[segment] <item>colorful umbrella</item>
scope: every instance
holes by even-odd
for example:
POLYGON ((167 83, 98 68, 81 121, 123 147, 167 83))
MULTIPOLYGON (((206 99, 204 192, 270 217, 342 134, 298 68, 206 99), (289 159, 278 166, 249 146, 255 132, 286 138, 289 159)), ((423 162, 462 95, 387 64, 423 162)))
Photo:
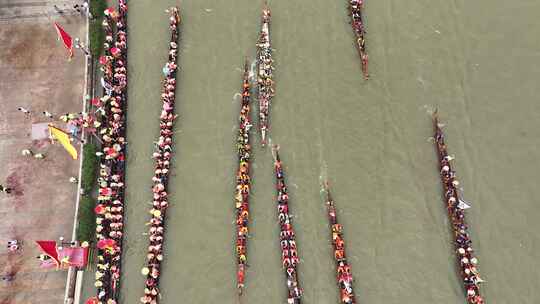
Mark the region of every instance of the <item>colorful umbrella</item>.
POLYGON ((104 214, 105 212, 105 206, 101 204, 98 204, 95 208, 94 210, 96 214, 104 214))
POLYGON ((119 56, 121 52, 121 50, 119 48, 113 47, 110 50, 111 54, 115 57, 119 56))
POLYGON ((107 64, 108 60, 107 60, 106 56, 100 56, 99 58, 99 62, 102 66, 103 65, 107 64))
POLYGON ((99 302, 97 298, 98 297, 92 297, 88 299, 87 299, 85 303, 86 304, 97 304, 99 302))
POLYGON ((101 100, 98 98, 93 98, 92 100, 91 98, 91 103, 93 106, 97 106, 97 107, 101 106, 101 100))
POLYGON ((98 240, 97 247, 100 249, 107 249, 112 248, 116 245, 116 241, 112 239, 103 239, 99 241, 98 240))

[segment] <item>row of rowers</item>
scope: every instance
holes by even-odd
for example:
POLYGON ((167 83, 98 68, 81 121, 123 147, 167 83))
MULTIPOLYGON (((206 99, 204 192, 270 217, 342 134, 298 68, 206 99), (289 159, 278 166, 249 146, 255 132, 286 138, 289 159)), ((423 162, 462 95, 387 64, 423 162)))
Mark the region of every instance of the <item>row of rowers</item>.
POLYGON ((271 14, 269 8, 264 8, 262 18, 261 32, 257 44, 257 53, 258 71, 257 75, 259 108, 259 127, 261 134, 261 140, 263 145, 265 145, 267 140, 267 133, 269 129, 269 115, 271 100, 274 95, 273 67, 272 52, 270 41, 270 34, 269 30, 271 14))
POLYGON ((294 230, 292 225, 292 221, 289 213, 289 209, 287 187, 285 183, 283 168, 276 149, 276 157, 275 166, 277 189, 277 200, 278 218, 280 226, 280 245, 282 253, 282 265, 285 271, 288 291, 288 296, 287 300, 289 304, 294 304, 299 303, 303 293, 303 291, 299 284, 297 273, 297 266, 299 262, 294 230))
POLYGON ((365 26, 363 21, 362 14, 363 0, 349 0, 349 12, 351 19, 351 25, 353 29, 354 33, 356 37, 356 43, 359 54, 361 58, 363 75, 366 79, 369 77, 368 72, 368 56, 366 51, 365 40, 365 26))
POLYGON ((123 227, 124 174, 125 162, 125 117, 124 113, 126 101, 126 69, 125 64, 127 56, 125 26, 125 17, 128 10, 124 0, 119 0, 119 14, 110 9, 105 10, 105 20, 107 25, 104 27, 107 37, 113 37, 112 27, 108 25, 116 21, 116 42, 111 46, 112 41, 108 40, 104 45, 104 56, 102 60, 104 74, 102 83, 107 87, 105 96, 102 100, 99 133, 103 140, 102 151, 98 152, 100 163, 98 204, 95 209, 97 216, 96 236, 98 241, 98 256, 97 269, 95 274, 98 302, 102 303, 113 304, 117 302, 116 291, 120 278, 120 269, 121 247, 123 227))
POLYGON ((172 146, 173 123, 177 116, 174 112, 176 81, 177 44, 178 36, 177 28, 179 21, 178 8, 173 8, 169 11, 171 14, 169 27, 172 33, 169 45, 169 56, 167 64, 168 72, 165 80, 163 84, 163 92, 161 96, 162 102, 162 111, 160 117, 160 135, 155 148, 153 155, 155 162, 155 170, 152 179, 153 185, 152 189, 153 195, 152 207, 150 211, 151 217, 149 223, 149 244, 146 259, 146 264, 142 269, 142 274, 146 276, 144 295, 140 300, 143 303, 148 303, 153 304, 158 302, 159 292, 158 286, 160 274, 161 263, 163 259, 164 227, 164 222, 166 210, 168 206, 168 195, 167 191, 170 163, 172 155, 172 146))
POLYGON ((337 213, 334 202, 327 187, 327 202, 326 202, 329 220, 332 236, 332 243, 334 251, 334 256, 336 263, 337 281, 340 292, 341 303, 348 304, 354 304, 356 301, 352 285, 353 279, 351 268, 347 260, 345 252, 345 244, 342 233, 343 229, 342 225, 337 222, 337 213))
POLYGON ((460 267, 462 277, 467 294, 467 300, 469 303, 480 304, 485 303, 479 292, 479 284, 483 282, 479 275, 477 268, 478 261, 471 246, 472 244, 465 219, 465 215, 464 211, 471 207, 459 198, 457 189, 459 183, 452 168, 450 163, 453 158, 447 153, 442 132, 437 132, 435 137, 440 158, 441 172, 441 177, 444 186, 448 212, 451 220, 454 233, 458 262, 460 267))
POLYGON ((249 168, 251 148, 249 141, 249 131, 252 126, 249 116, 250 110, 250 89, 247 63, 244 70, 243 84, 242 101, 239 117, 239 126, 236 143, 239 165, 236 177, 235 202, 236 212, 236 225, 237 229, 236 248, 237 262, 238 266, 237 275, 237 287, 241 293, 244 286, 244 279, 247 263, 246 253, 248 232, 249 208, 250 179, 249 172, 249 168))

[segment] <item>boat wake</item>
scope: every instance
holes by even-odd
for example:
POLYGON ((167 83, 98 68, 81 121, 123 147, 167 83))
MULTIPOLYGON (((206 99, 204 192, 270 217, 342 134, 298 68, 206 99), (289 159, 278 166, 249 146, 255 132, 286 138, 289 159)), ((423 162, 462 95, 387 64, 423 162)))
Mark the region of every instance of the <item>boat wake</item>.
POLYGON ((267 139, 268 145, 266 146, 272 147, 273 145, 271 137, 267 137, 269 138, 267 139))
POLYGON ((257 61, 255 60, 253 60, 250 65, 249 74, 248 73, 248 78, 250 81, 252 83, 256 81, 256 77, 257 61))
POLYGON ((325 161, 322 161, 321 164, 320 170, 319 181, 321 185, 321 189, 320 192, 322 193, 326 191, 325 185, 328 180, 328 167, 325 161))
POLYGON ((325 192, 325 184, 327 183, 328 179, 328 167, 327 163, 324 158, 324 153, 321 129, 317 127, 318 139, 319 156, 320 170, 319 181, 321 185, 321 192, 325 192))
POLYGON ((232 100, 233 104, 237 102, 239 99, 240 98, 242 97, 242 94, 237 92, 237 93, 234 94, 232 100))
POLYGON ((436 107, 435 107, 431 105, 427 105, 427 104, 422 106, 419 108, 425 110, 426 114, 427 114, 431 116, 436 112, 436 107))

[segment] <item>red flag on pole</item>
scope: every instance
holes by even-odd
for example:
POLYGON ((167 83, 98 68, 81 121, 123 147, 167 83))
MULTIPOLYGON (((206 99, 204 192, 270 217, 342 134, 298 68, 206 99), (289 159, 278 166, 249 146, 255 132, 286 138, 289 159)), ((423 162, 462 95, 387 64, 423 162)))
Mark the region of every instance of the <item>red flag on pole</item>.
POLYGON ((61 27, 55 22, 54 21, 54 25, 57 31, 60 40, 61 38, 64 44, 69 53, 69 58, 73 57, 73 44, 71 36, 61 27))
POLYGON ((35 241, 44 253, 52 258, 55 263, 57 267, 59 267, 61 263, 59 259, 58 253, 56 245, 56 241, 48 240, 40 241, 35 241))

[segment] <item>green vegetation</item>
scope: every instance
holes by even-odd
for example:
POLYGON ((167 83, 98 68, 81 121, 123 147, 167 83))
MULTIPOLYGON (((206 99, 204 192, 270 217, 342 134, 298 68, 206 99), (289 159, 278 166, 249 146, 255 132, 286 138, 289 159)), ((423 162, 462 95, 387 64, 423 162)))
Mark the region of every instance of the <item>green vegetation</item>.
POLYGON ((83 147, 83 162, 82 167, 81 186, 85 194, 89 194, 91 193, 96 182, 97 177, 97 173, 98 159, 96 155, 98 148, 95 143, 87 142, 83 147))
POLYGON ((106 0, 90 0, 90 11, 93 18, 90 20, 89 29, 90 51, 94 59, 98 58, 102 51, 104 39, 104 32, 102 27, 103 17, 103 11, 107 8, 107 4, 106 0))
POLYGON ((79 212, 77 232, 77 239, 81 242, 85 241, 92 242, 95 237, 96 221, 96 217, 94 212, 95 202, 94 198, 90 196, 83 196, 80 201, 79 208, 79 212))
POLYGON ((95 236, 96 218, 94 210, 96 204, 92 194, 97 181, 97 173, 98 159, 96 155, 98 148, 96 144, 88 142, 83 147, 83 159, 81 179, 81 189, 83 189, 85 195, 81 197, 79 205, 77 235, 77 239, 80 241, 93 241, 95 236))

